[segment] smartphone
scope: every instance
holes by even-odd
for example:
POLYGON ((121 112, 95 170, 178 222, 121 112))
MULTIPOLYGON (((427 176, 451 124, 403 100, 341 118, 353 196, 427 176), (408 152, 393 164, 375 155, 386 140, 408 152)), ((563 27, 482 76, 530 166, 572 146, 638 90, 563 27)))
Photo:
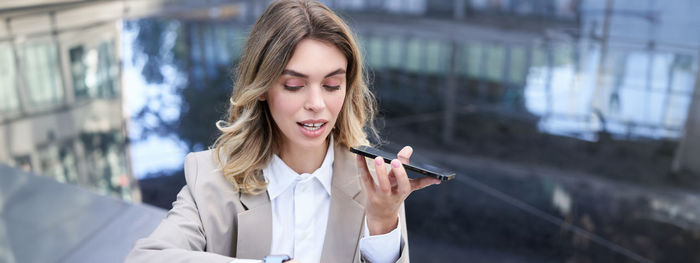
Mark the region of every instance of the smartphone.
MULTIPOLYGON (((452 180, 456 175, 454 172, 441 168, 432 165, 412 160, 411 159, 410 164, 403 164, 404 168, 408 170, 414 171, 424 175, 428 176, 444 181, 452 180)), ((396 159, 395 154, 390 154, 384 151, 374 148, 367 146, 362 146, 358 147, 351 147, 350 151, 357 154, 374 159, 378 156, 383 158, 386 163, 390 163, 392 159, 396 159)))

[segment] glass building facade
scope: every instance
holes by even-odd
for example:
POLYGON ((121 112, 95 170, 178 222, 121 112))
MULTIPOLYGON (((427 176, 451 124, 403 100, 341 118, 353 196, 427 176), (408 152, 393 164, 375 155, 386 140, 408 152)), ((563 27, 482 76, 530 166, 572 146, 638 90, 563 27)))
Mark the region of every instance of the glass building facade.
MULTIPOLYGON (((377 145, 391 152, 412 144, 416 158, 457 171, 457 179, 412 193, 406 203, 411 258, 417 262, 440 262, 466 258, 478 262, 700 262, 695 249, 700 246, 699 191, 700 117, 697 99, 700 53, 700 36, 688 30, 700 27, 700 5, 692 0, 385 0, 321 0, 348 21, 361 43, 371 87, 381 106, 376 120, 383 140, 377 145)), ((225 115, 233 85, 232 76, 251 25, 270 1, 235 0, 227 1, 148 0, 144 1, 106 1, 74 6, 58 12, 37 12, 36 17, 16 16, 1 20, 0 34, 0 162, 109 195, 169 208, 184 182, 181 162, 187 152, 205 150, 219 134, 213 123, 225 115)))
POLYGON ((109 4, 101 7, 92 5, 78 6, 60 11, 35 7, 35 12, 7 11, 2 13, 4 33, 0 38, 0 135, 0 162, 31 172, 53 178, 58 181, 80 185, 100 193, 128 200, 141 200, 137 185, 130 168, 126 150, 125 119, 122 110, 122 101, 119 44, 121 14, 117 13, 109 17, 100 17, 73 22, 75 16, 87 16, 91 11, 110 8, 109 4))

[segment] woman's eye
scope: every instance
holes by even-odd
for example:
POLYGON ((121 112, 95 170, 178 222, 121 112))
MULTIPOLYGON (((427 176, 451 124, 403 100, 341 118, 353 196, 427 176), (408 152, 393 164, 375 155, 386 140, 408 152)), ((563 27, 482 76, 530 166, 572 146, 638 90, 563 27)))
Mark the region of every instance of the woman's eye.
POLYGON ((287 90, 292 91, 296 91, 302 88, 304 86, 292 86, 284 85, 284 88, 287 90))
POLYGON ((325 85, 323 86, 328 90, 333 91, 338 90, 340 89, 340 85, 333 86, 325 85))
POLYGON ((332 91, 339 90, 341 86, 342 83, 338 78, 334 77, 332 78, 326 79, 323 84, 323 85, 327 90, 332 91))

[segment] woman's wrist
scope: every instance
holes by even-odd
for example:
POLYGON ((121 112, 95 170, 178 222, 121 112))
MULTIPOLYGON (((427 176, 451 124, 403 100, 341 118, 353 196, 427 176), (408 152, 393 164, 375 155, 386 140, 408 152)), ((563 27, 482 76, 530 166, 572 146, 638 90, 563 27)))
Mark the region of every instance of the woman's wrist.
POLYGON ((367 220, 368 228, 370 235, 382 235, 390 232, 394 230, 398 225, 398 213, 395 213, 393 217, 383 218, 376 218, 368 216, 367 220))

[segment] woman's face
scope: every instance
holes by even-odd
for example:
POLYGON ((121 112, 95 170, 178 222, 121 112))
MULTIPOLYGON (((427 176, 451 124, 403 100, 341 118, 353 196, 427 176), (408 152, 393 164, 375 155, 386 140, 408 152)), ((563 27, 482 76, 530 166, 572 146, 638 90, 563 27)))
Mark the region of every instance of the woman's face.
POLYGON ((273 119, 283 135, 283 148, 294 147, 301 149, 310 149, 325 146, 325 141, 334 126, 345 99, 347 60, 341 51, 334 46, 317 40, 305 39, 298 43, 291 57, 282 74, 266 94, 266 98, 273 119))

